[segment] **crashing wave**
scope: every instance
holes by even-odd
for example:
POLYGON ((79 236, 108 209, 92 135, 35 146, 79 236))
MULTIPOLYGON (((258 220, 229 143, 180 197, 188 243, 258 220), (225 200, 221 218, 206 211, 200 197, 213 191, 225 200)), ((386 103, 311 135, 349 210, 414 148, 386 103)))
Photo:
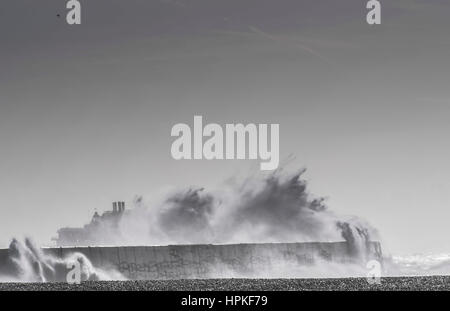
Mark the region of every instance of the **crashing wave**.
POLYGON ((87 257, 80 253, 73 253, 64 258, 57 258, 46 253, 35 245, 29 238, 26 238, 23 243, 14 238, 11 242, 8 251, 8 256, 0 266, 0 277, 2 281, 17 282, 64 282, 69 281, 70 271, 76 267, 79 267, 79 275, 75 281, 87 281, 104 280, 121 279, 117 273, 105 271, 101 269, 95 268, 87 257))

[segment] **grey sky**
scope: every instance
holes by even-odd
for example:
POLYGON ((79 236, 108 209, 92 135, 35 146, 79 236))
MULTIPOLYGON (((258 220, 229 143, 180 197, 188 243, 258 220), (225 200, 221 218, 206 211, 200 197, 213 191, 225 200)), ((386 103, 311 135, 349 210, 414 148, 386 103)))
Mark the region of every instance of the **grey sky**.
POLYGON ((170 128, 177 122, 191 123, 195 114, 203 115, 210 123, 280 123, 281 159, 293 154, 297 157, 290 167, 307 167, 313 193, 329 197, 328 205, 338 212, 362 216, 378 228, 392 252, 449 252, 450 182, 448 178, 450 153, 449 131, 450 97, 449 83, 450 77, 450 4, 446 1, 383 1, 382 25, 374 27, 365 23, 365 1, 299 0, 148 0, 83 0, 82 26, 65 25, 65 1, 3 0, 0 8, 0 246, 6 246, 11 237, 29 234, 45 245, 60 226, 85 224, 96 208, 100 211, 108 209, 113 200, 131 200, 135 194, 149 194, 164 186, 215 185, 234 173, 257 163, 238 161, 173 161, 170 155, 170 128))

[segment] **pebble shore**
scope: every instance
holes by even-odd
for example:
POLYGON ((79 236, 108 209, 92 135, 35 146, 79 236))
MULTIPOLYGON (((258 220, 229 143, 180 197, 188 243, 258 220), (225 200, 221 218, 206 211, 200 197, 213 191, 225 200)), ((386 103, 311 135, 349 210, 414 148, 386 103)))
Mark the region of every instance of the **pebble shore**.
POLYGON ((330 291, 359 291, 374 290, 378 291, 417 290, 450 290, 450 276, 431 276, 427 277, 397 277, 381 278, 381 284, 369 284, 366 278, 323 279, 216 279, 194 280, 158 280, 136 281, 106 281, 84 282, 79 285, 72 285, 65 283, 0 283, 0 291, 8 291, 12 290, 21 291, 96 291, 222 291, 300 291, 317 290, 321 291, 325 290, 330 291))

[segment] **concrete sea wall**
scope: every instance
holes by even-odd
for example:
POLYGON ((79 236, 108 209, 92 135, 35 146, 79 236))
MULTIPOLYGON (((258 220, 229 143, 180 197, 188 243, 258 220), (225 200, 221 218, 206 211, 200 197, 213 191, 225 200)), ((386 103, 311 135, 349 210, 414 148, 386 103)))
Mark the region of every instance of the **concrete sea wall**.
MULTIPOLYGON (((209 245, 140 246, 120 247, 78 247, 48 248, 44 249, 45 253, 56 257, 63 258, 75 252, 84 254, 92 263, 96 267, 104 269, 117 271, 129 279, 164 279, 199 278, 214 278, 226 277, 233 273, 233 277, 250 277, 255 274, 266 275, 275 267, 281 263, 306 266, 311 265, 320 260, 341 263, 356 263, 363 260, 374 259, 381 260, 381 249, 378 242, 368 242, 363 253, 357 253, 345 242, 334 242, 332 243, 288 243, 209 245)), ((0 250, 0 267, 8 258, 8 249, 0 250)))

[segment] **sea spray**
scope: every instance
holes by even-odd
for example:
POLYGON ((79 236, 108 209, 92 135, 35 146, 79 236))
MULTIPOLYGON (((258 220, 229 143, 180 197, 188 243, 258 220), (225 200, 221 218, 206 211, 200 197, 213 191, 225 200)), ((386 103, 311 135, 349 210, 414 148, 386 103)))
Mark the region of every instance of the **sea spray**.
POLYGON ((79 232, 76 238, 69 241, 62 239, 66 245, 77 246, 115 246, 193 244, 273 243, 306 242, 324 242, 347 241, 348 251, 357 260, 364 261, 368 242, 378 240, 377 231, 361 218, 339 215, 327 207, 324 198, 314 196, 309 193, 306 182, 302 177, 306 170, 300 170, 291 174, 278 171, 268 174, 257 173, 240 180, 228 181, 217 188, 191 187, 169 191, 157 197, 153 191, 152 196, 138 197, 134 200, 134 208, 126 210, 122 209, 94 216, 90 223, 79 229, 70 229, 71 235, 75 232, 79 232))
POLYGON ((120 220, 117 230, 99 231, 94 234, 98 236, 114 237, 114 245, 145 245, 229 243, 260 243, 315 242, 348 241, 355 253, 363 253, 367 241, 378 240, 377 231, 365 221, 356 217, 349 217, 337 214, 327 207, 323 198, 312 196, 307 189, 307 183, 302 177, 304 170, 292 174, 271 173, 251 176, 241 181, 225 184, 217 189, 207 190, 202 187, 194 187, 172 191, 157 200, 148 201, 144 198, 137 198, 134 209, 127 211, 120 220))

